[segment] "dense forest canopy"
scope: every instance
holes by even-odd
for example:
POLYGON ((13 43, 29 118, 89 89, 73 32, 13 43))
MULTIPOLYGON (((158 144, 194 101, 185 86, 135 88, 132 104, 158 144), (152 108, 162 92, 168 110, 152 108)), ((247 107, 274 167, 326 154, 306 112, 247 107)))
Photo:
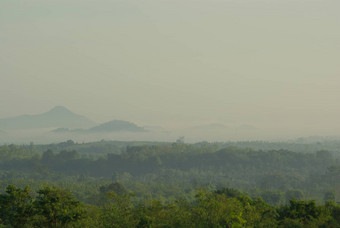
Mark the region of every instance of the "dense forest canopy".
POLYGON ((126 227, 211 227, 326 227, 335 228, 340 226, 340 206, 335 205, 333 201, 328 201, 323 205, 316 205, 315 201, 302 201, 292 199, 285 205, 274 207, 267 204, 260 198, 253 199, 237 190, 228 188, 222 188, 211 192, 204 190, 198 191, 193 201, 189 202, 184 199, 178 199, 168 203, 163 203, 157 200, 144 201, 137 203, 132 200, 133 195, 129 193, 119 183, 114 183, 100 188, 100 193, 95 196, 94 204, 85 205, 79 201, 69 192, 56 187, 45 186, 41 188, 33 195, 28 186, 22 189, 10 184, 6 189, 6 193, 0 195, 0 209, 1 227, 126 227))
POLYGON ((297 143, 243 142, 211 143, 205 142, 188 144, 179 139, 175 142, 102 141, 90 143, 79 143, 69 140, 63 143, 40 145, 0 145, 0 186, 2 193, 0 197, 0 218, 4 227, 21 227, 22 223, 29 227, 190 227, 338 227, 340 223, 339 216, 339 208, 340 158, 336 149, 339 142, 335 141, 304 144, 297 143))
MULTIPOLYGON (((69 188, 84 184, 95 185, 112 181, 122 183, 141 198, 154 198, 166 200, 177 197, 181 195, 192 199, 191 189, 197 187, 207 187, 211 189, 222 186, 240 189, 253 196, 260 196, 268 203, 275 205, 283 204, 289 200, 292 194, 300 199, 313 199, 323 203, 325 195, 333 194, 333 200, 336 196, 336 187, 340 180, 340 162, 336 151, 322 150, 322 145, 328 150, 339 142, 331 142, 320 144, 307 144, 271 143, 259 142, 209 143, 205 142, 193 144, 188 144, 181 142, 174 143, 105 141, 78 144, 70 140, 58 144, 42 145, 4 145, 0 147, 0 172, 3 189, 7 184, 19 182, 24 179, 39 183, 48 182, 52 183, 57 182, 64 183, 71 182, 69 188), (291 151, 286 149, 265 149, 279 146, 300 150, 305 147, 309 149, 304 153, 291 151), (264 149, 251 149, 249 145, 254 145, 264 149), (135 190, 141 188, 139 192, 135 190)), ((76 194, 82 194, 78 190, 76 194)), ((85 200, 85 196, 80 197, 85 200)))

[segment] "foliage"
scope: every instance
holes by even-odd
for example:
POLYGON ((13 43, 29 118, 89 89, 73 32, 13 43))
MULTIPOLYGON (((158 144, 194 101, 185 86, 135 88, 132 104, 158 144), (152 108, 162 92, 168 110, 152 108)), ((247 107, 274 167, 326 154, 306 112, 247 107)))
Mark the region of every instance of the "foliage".
POLYGON ((33 205, 33 200, 31 196, 29 187, 25 187, 24 189, 20 189, 13 185, 9 185, 6 190, 6 194, 0 194, 0 216, 1 220, 4 225, 10 225, 14 227, 23 227, 23 225, 28 225, 32 222, 35 212, 33 205))
POLYGON ((40 189, 35 197, 31 196, 29 187, 22 189, 9 185, 6 194, 0 195, 0 211, 1 227, 127 227, 180 227, 268 227, 340 227, 339 207, 333 201, 329 201, 324 205, 316 205, 315 201, 292 200, 286 205, 275 207, 268 205, 259 198, 253 199, 237 190, 225 188, 216 191, 198 190, 195 201, 189 202, 183 199, 177 199, 168 203, 163 203, 157 200, 146 200, 138 203, 133 200, 134 196, 129 193, 118 194, 113 191, 102 192, 106 197, 101 204, 85 206, 67 191, 55 187, 47 186, 40 189))
MULTIPOLYGON (((155 199, 165 202, 179 197, 194 201, 195 192, 191 190, 197 187, 206 187, 212 190, 216 190, 216 186, 226 186, 243 190, 252 196, 261 196, 264 201, 273 205, 278 205, 286 203, 291 199, 304 199, 313 198, 320 202, 331 200, 336 200, 335 188, 340 179, 339 160, 333 153, 322 149, 312 153, 299 153, 287 150, 256 150, 242 147, 249 145, 266 148, 274 145, 273 143, 253 142, 233 143, 240 146, 236 147, 231 143, 200 143, 194 144, 172 143, 134 142, 104 141, 92 143, 79 144, 70 140, 64 143, 45 145, 36 145, 32 144, 25 146, 5 145, 0 147, 0 176, 1 180, 0 185, 3 189, 10 184, 15 184, 22 187, 28 183, 36 190, 44 183, 57 185, 70 190, 80 199, 86 202, 91 203, 98 192, 98 185, 104 186, 113 182, 123 183, 130 190, 134 191, 139 200, 147 198, 155 199)), ((274 144, 278 146, 293 148, 295 144, 274 144)), ((316 149, 321 148, 318 143, 316 149)))
POLYGON ((66 227, 72 224, 74 224, 85 218, 86 214, 85 207, 68 192, 54 187, 44 187, 37 192, 39 195, 34 199, 30 194, 29 186, 24 189, 20 189, 12 185, 9 185, 5 194, 0 195, 0 216, 2 224, 14 227, 66 227))

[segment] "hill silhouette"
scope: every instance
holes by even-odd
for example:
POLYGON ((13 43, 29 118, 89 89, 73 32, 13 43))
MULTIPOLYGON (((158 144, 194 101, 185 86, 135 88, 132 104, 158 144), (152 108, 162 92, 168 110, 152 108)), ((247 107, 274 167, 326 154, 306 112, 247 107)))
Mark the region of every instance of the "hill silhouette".
POLYGON ((139 132, 146 131, 144 128, 140 127, 133 123, 127 121, 119 120, 111 120, 113 121, 106 122, 104 123, 89 129, 88 131, 91 132, 115 132, 120 131, 139 132))
POLYGON ((16 129, 39 128, 47 128, 51 127, 68 128, 87 128, 91 127, 95 125, 95 123, 84 116, 76 114, 72 112, 68 109, 62 106, 57 106, 46 112, 41 114, 31 115, 23 115, 15 117, 6 118, 0 119, 0 129, 16 129))

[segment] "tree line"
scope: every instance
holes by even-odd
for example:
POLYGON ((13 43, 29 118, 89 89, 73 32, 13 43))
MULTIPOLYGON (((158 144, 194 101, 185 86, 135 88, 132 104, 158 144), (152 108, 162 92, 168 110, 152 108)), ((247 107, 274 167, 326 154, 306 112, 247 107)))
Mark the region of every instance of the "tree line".
POLYGON ((79 201, 69 192, 56 187, 44 186, 33 194, 28 186, 22 189, 10 184, 6 189, 6 193, 0 194, 0 227, 85 227, 141 227, 145 228, 158 227, 231 227, 302 227, 319 227, 336 228, 340 226, 340 207, 332 201, 328 201, 323 205, 318 205, 313 201, 290 200, 288 204, 275 207, 267 204, 260 198, 253 199, 237 190, 229 188, 222 188, 215 191, 199 190, 193 202, 178 198, 168 203, 163 203, 157 200, 146 200, 139 202, 133 201, 134 195, 129 192, 120 184, 116 182, 100 187, 100 192, 94 204, 85 204, 79 201))
MULTIPOLYGON (((340 165, 339 158, 327 150, 321 150, 314 153, 299 153, 286 150, 256 150, 249 148, 242 148, 231 146, 222 149, 216 144, 212 143, 192 144, 175 143, 171 144, 147 145, 129 145, 120 153, 108 153, 104 156, 96 158, 83 157, 77 150, 62 150, 58 152, 48 149, 41 153, 33 150, 12 145, 0 147, 0 176, 3 181, 2 185, 16 183, 22 179, 37 181, 46 181, 53 183, 62 180, 68 181, 70 185, 95 185, 99 182, 119 181, 137 194, 141 198, 165 198, 169 199, 180 196, 193 199, 192 188, 199 187, 207 187, 211 189, 223 186, 238 188, 253 196, 260 196, 268 203, 275 205, 287 203, 293 196, 297 199, 316 199, 320 204, 325 200, 336 200, 336 184, 340 182, 340 165)), ((73 145, 72 141, 65 144, 73 145)), ((95 192, 93 187, 91 192, 95 192)))

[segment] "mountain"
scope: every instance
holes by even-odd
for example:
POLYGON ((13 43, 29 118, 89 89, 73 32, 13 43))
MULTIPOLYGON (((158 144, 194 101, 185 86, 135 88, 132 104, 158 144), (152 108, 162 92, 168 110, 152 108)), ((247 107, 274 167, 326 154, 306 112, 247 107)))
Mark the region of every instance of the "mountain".
POLYGON ((56 133, 71 133, 69 132, 74 133, 86 133, 87 131, 86 129, 82 129, 78 128, 74 129, 64 128, 59 128, 55 129, 49 132, 56 133))
POLYGON ((119 120, 111 120, 113 121, 106 122, 104 123, 89 129, 88 131, 91 132, 116 132, 120 131, 137 132, 141 132, 146 131, 144 128, 140 127, 133 123, 127 121, 119 120))
POLYGON ((33 115, 23 115, 15 117, 0 119, 0 129, 16 129, 39 128, 48 128, 52 127, 65 128, 87 128, 91 127, 95 125, 95 123, 84 116, 76 114, 72 112, 66 108, 62 106, 57 106, 49 111, 41 114, 33 115))
POLYGON ((169 131, 160 126, 154 125, 145 125, 147 126, 143 126, 144 130, 152 132, 157 132, 168 133, 169 131))
POLYGON ((224 130, 228 129, 228 127, 222 124, 218 123, 213 123, 209 124, 203 125, 194 126, 188 129, 195 130, 224 130))

